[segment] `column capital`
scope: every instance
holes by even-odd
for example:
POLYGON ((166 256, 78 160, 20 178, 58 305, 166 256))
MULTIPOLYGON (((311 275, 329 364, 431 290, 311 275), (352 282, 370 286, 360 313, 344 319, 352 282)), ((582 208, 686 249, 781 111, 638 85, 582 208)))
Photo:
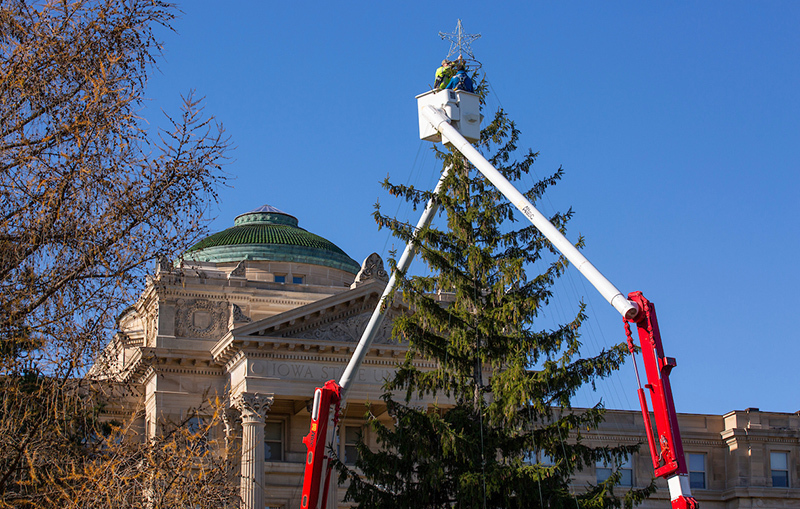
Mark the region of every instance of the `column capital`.
POLYGON ((231 400, 231 406, 237 409, 241 414, 243 422, 250 421, 256 421, 263 422, 274 400, 274 395, 270 394, 248 393, 244 392, 234 396, 231 400))

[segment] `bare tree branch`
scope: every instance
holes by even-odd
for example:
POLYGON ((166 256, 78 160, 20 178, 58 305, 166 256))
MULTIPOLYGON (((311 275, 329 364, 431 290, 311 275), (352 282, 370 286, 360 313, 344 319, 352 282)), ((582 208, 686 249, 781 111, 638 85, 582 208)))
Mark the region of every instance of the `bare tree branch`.
MULTIPOLYGON (((161 52, 155 29, 171 29, 176 7, 163 0, 14 0, 0 3, 0 507, 134 507, 148 489, 153 501, 164 500, 164 507, 210 507, 231 501, 224 462, 201 455, 183 455, 177 464, 166 457, 176 450, 178 433, 150 442, 142 436, 130 437, 131 424, 115 427, 99 418, 98 407, 106 404, 96 384, 79 383, 78 378, 114 331, 116 317, 141 291, 147 266, 158 256, 175 256, 204 233, 204 214, 226 178, 222 170, 228 143, 221 126, 203 112, 201 102, 190 93, 183 99, 180 115, 163 119, 167 130, 155 131, 140 117, 147 77, 161 52), (168 476, 158 468, 174 468, 168 476), (211 484, 200 490, 201 479, 211 484), (203 499, 202 490, 215 495, 203 499)), ((184 434, 181 444, 192 442, 184 434)))

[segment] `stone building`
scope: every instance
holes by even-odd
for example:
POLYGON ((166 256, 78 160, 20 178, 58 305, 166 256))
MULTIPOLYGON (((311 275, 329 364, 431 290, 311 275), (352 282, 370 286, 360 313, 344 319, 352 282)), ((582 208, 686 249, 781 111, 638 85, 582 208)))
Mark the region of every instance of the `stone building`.
MULTIPOLYGON (((241 437, 241 492, 245 508, 299 508, 305 453, 302 437, 309 432, 309 402, 316 386, 340 376, 388 280, 381 258, 373 253, 360 265, 331 242, 299 227, 297 218, 268 205, 238 216, 233 227, 208 237, 189 250, 180 266, 161 261, 138 301, 119 317, 119 331, 92 372, 137 387, 141 400, 126 402, 132 411, 138 408, 139 427, 150 435, 157 432, 158 423, 165 419, 180 420, 212 393, 222 397, 228 407, 226 429, 218 432, 241 437)), ((679 415, 694 493, 704 508, 773 507, 800 507, 800 415, 745 410, 721 415, 679 415)), ((352 457, 352 443, 361 429, 366 403, 372 402, 372 412, 381 417, 381 384, 405 353, 405 347, 390 340, 389 319, 367 355, 349 396, 339 435, 340 454, 352 457)), ((645 443, 639 412, 611 411, 601 430, 585 437, 594 444, 645 443)), ((653 470, 645 447, 625 465, 599 465, 576 478, 575 489, 609 475, 611 466, 624 468, 624 482, 635 487, 649 484, 653 470)), ((644 507, 668 507, 668 496, 665 484, 644 507)), ((333 487, 328 507, 338 507, 342 492, 333 487)), ((388 318, 402 311, 396 303, 388 318)))
MULTIPOLYGON (((692 492, 702 509, 777 508, 800 508, 800 412, 793 413, 763 412, 756 408, 749 408, 743 411, 732 411, 723 415, 689 414, 677 414, 686 456, 692 492)), ((653 467, 646 441, 641 412, 623 411, 609 411, 600 430, 586 437, 591 445, 643 443, 639 453, 634 455, 626 465, 619 465, 624 468, 623 483, 629 486, 647 486, 652 479, 653 467)), ((641 507, 650 508, 669 507, 669 495, 665 482, 658 482, 659 490, 641 507)), ((576 480, 576 487, 602 479, 609 474, 608 465, 597 465, 594 471, 584 471, 576 480)))

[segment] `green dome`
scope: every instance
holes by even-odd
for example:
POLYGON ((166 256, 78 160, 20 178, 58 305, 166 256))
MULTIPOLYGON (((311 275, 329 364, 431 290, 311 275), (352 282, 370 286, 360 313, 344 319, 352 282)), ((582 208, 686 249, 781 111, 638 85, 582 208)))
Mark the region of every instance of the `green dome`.
POLYGON ((184 256, 189 260, 221 263, 248 260, 281 261, 319 265, 342 270, 356 274, 361 266, 337 246, 326 239, 298 227, 298 219, 272 206, 265 205, 259 208, 236 217, 233 227, 207 237, 190 248, 184 256))

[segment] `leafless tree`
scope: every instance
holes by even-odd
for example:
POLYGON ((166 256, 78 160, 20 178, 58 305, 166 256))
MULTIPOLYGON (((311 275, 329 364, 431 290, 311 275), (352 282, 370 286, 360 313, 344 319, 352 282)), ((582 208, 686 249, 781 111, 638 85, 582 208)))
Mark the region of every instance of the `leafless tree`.
MULTIPOLYGON (((217 199, 216 190, 226 180, 221 168, 228 144, 220 125, 204 115, 200 103, 190 95, 184 98, 180 114, 163 119, 167 129, 155 131, 142 118, 145 84, 160 52, 157 31, 170 29, 177 9, 162 0, 3 0, 0 4, 0 506, 33 507, 69 506, 68 501, 41 490, 61 486, 64 494, 89 489, 87 468, 107 476, 131 466, 127 458, 87 454, 87 445, 103 428, 87 388, 78 382, 113 327, 116 315, 140 291, 146 269, 158 257, 172 258, 203 232, 206 208, 217 199)), ((163 462, 156 449, 139 452, 141 461, 163 462)))

